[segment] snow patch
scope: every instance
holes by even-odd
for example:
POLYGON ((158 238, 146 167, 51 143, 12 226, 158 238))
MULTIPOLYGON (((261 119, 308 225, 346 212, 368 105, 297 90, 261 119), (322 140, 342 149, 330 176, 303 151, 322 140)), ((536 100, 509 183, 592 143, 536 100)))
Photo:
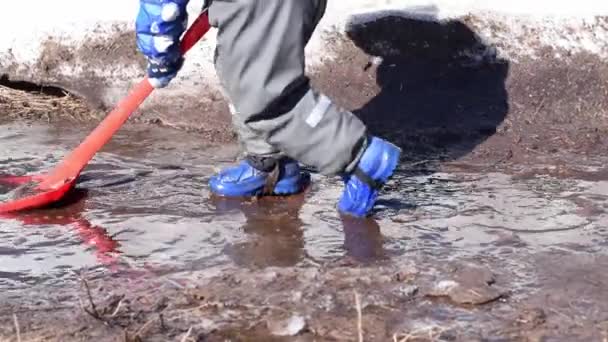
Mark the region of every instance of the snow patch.
MULTIPOLYGON (((328 38, 333 34, 346 32, 353 25, 360 25, 388 16, 398 16, 421 20, 443 21, 452 19, 469 20, 468 24, 490 45, 495 45, 501 55, 515 61, 522 57, 538 58, 546 46, 556 48, 555 57, 567 53, 584 52, 608 57, 608 25, 606 20, 597 16, 608 15, 608 1, 581 0, 577 1, 523 0, 357 0, 340 1, 328 1, 327 11, 306 49, 307 63, 310 68, 335 57, 334 47, 328 38)), ((7 5, 14 14, 0 20, 0 29, 7 34, 0 35, 0 74, 10 74, 12 78, 30 80, 42 77, 39 70, 35 68, 44 50, 44 45, 50 38, 63 45, 77 49, 88 42, 111 37, 119 31, 128 32, 133 30, 139 4, 139 0, 113 0, 97 1, 63 0, 47 1, 23 0, 18 2, 12 1, 7 5)), ((218 83, 213 64, 216 31, 212 29, 188 55, 182 71, 173 83, 163 91, 169 96, 193 90, 186 89, 202 83, 217 87, 218 83)), ((122 93, 141 77, 141 68, 133 60, 133 65, 120 61, 107 66, 99 65, 86 67, 89 61, 63 63, 54 70, 54 78, 71 77, 75 78, 92 75, 108 79, 111 84, 104 89, 106 99, 114 98, 116 93, 122 93)), ((202 9, 203 0, 191 0, 188 6, 190 24, 202 9)))

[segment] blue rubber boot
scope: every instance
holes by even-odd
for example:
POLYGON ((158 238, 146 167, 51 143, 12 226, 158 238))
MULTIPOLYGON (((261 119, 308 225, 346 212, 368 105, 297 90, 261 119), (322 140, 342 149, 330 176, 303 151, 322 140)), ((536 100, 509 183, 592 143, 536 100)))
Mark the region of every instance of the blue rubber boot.
POLYGON ((306 172, 302 172, 297 162, 288 158, 277 160, 272 160, 270 163, 266 162, 260 164, 247 159, 242 161, 237 166, 232 166, 222 170, 210 179, 210 187, 212 192, 218 195, 228 197, 247 197, 267 195, 290 195, 299 193, 305 189, 310 180, 310 174, 306 172), (253 167, 254 163, 258 167, 253 167))
POLYGON ((391 143, 376 137, 371 137, 370 141, 357 166, 353 173, 343 176, 345 183, 345 188, 338 205, 338 210, 344 214, 356 217, 365 217, 369 215, 374 206, 380 190, 383 186, 393 174, 399 161, 401 150, 400 148, 391 143))

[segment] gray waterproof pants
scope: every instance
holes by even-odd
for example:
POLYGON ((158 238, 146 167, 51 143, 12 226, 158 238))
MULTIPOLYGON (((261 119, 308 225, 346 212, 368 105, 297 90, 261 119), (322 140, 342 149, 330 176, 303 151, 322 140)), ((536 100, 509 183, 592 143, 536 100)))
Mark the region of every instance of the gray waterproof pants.
POLYGON ((246 154, 267 157, 287 156, 318 169, 321 174, 333 175, 353 171, 365 147, 367 134, 365 125, 351 113, 336 106, 328 97, 312 89, 305 74, 305 58, 304 49, 326 9, 326 0, 212 0, 209 9, 210 24, 218 29, 215 67, 233 112, 233 121, 246 154))

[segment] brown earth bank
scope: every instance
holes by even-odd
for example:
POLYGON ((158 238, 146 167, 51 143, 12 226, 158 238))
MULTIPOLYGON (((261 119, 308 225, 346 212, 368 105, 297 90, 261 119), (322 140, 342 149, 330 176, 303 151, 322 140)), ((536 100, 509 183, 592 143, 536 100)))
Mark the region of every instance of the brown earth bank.
POLYGON ((580 54, 557 59, 555 50, 547 48, 542 59, 525 59, 512 63, 497 56, 494 47, 488 46, 464 23, 456 21, 441 24, 391 17, 350 30, 349 39, 335 38, 343 50, 339 63, 327 64, 316 73, 316 83, 345 107, 355 111, 369 126, 371 131, 390 138, 404 148, 406 161, 413 163, 432 161, 448 162, 458 160, 483 164, 500 164, 510 160, 515 163, 542 158, 548 161, 559 152, 571 152, 581 155, 592 155, 606 146, 608 83, 608 65, 598 57, 580 54), (379 56, 381 60, 374 60, 370 56, 379 56))
MULTIPOLYGON (((607 256, 554 248, 532 251, 514 235, 505 234, 494 247, 507 257, 483 254, 453 257, 447 251, 427 250, 372 262, 351 258, 285 267, 251 267, 219 266, 209 269, 175 272, 165 269, 133 270, 125 265, 108 274, 83 274, 83 281, 55 289, 34 287, 0 294, 0 339, 10 341, 74 341, 83 340, 112 341, 492 341, 606 341, 608 335, 607 256)), ((482 172, 515 171, 525 178, 540 173, 563 177, 572 176, 577 162, 605 155, 607 140, 608 65, 598 57, 580 54, 557 58, 549 48, 541 60, 525 59, 514 63, 500 58, 462 21, 439 23, 391 17, 351 29, 347 37, 334 36, 339 58, 312 71, 313 83, 368 123, 371 131, 389 138, 404 148, 403 173, 431 172, 441 170, 482 172), (522 165, 543 165, 539 168, 522 170, 522 165)), ((216 143, 234 142, 229 116, 221 96, 215 95, 196 108, 182 105, 179 121, 171 121, 171 111, 141 113, 132 120, 193 131, 203 140, 216 143), (201 113, 212 112, 214 119, 201 123, 201 113)), ((60 115, 36 114, 21 105, 40 96, 25 100, 0 92, 0 112, 18 120, 45 120, 62 123, 67 117, 90 124, 80 109, 70 116, 70 102, 61 94, 46 94, 58 103, 60 115)), ((577 173, 580 178, 608 179, 607 172, 577 173)), ((361 229, 371 235, 371 223, 361 229)), ((360 241, 379 241, 363 236, 360 241)))
MULTIPOLYGON (((544 53, 541 59, 521 58, 515 63, 500 57, 497 48, 486 44, 473 30, 475 21, 469 18, 444 22, 424 21, 390 16, 370 23, 350 28, 346 37, 336 34, 329 40, 337 54, 336 60, 327 62, 311 71, 313 83, 347 109, 353 111, 368 124, 372 132, 388 137, 404 148, 406 163, 447 162, 464 159, 472 163, 496 165, 510 161, 521 163, 528 159, 549 161, 558 152, 570 152, 583 156, 590 155, 606 146, 608 87, 608 65, 598 56, 539 47, 544 53)), ((236 140, 224 98, 218 92, 205 88, 200 92, 209 94, 194 101, 190 99, 166 99, 165 104, 134 116, 133 121, 161 125, 200 133, 202 140, 214 143, 230 143, 236 140)), ((82 100, 60 102, 52 98, 43 98, 50 106, 36 108, 37 96, 28 100, 0 88, 0 111, 5 115, 62 122, 71 111, 82 121, 96 121, 112 108, 99 108, 92 104, 91 118, 82 115, 82 100)), ((23 85, 3 79, 0 85, 24 89, 23 85)), ((127 56, 123 58, 132 58, 132 50, 121 48, 127 56)), ((54 93, 57 97, 72 96, 54 93)), ((30 86, 28 90, 41 90, 30 86)), ((99 43, 97 49, 106 45, 99 43)))

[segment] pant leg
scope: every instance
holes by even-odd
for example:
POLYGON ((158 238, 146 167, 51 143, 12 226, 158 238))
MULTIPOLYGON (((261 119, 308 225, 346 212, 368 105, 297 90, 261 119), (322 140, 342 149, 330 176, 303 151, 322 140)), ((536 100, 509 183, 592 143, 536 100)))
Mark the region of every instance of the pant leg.
POLYGON ((211 24, 218 28, 216 69, 229 99, 233 106, 239 123, 246 127, 241 132, 244 137, 255 137, 244 144, 250 153, 267 154, 269 149, 257 145, 262 140, 275 151, 279 151, 305 164, 318 168, 321 173, 331 175, 352 170, 362 151, 366 135, 366 126, 350 112, 340 109, 326 96, 311 88, 309 80, 305 75, 305 60, 304 49, 325 9, 325 0, 214 0, 209 11, 211 24))
POLYGON ((253 130, 247 125, 243 121, 236 111, 234 105, 230 104, 230 109, 232 116, 232 123, 238 135, 240 144, 245 155, 250 155, 258 157, 271 158, 276 158, 280 157, 281 153, 279 149, 271 145, 265 140, 263 135, 253 130))
MULTIPOLYGON (((230 103, 230 111, 232 115, 232 120, 244 151, 247 154, 265 157, 276 157, 281 155, 280 150, 266 142, 264 135, 252 129, 238 116, 234 105, 230 103)), ((312 25, 305 30, 305 41, 308 42, 313 34, 315 29, 325 12, 327 4, 327 0, 312 0, 314 7, 314 15, 312 25)), ((217 51, 216 49, 216 59, 217 57, 217 51)), ((217 58, 215 62, 217 64, 217 58)))

